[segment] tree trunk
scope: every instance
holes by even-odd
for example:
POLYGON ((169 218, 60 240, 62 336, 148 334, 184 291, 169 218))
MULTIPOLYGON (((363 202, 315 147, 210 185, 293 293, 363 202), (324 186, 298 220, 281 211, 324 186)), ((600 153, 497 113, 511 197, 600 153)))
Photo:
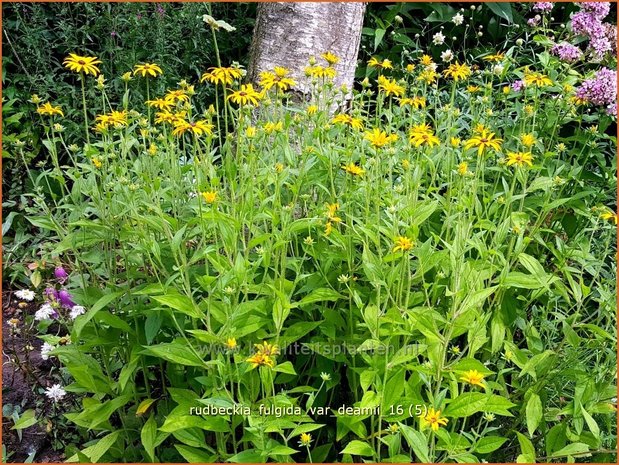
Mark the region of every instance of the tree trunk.
POLYGON ((295 2, 293 3, 263 3, 259 4, 251 48, 248 70, 248 78, 257 83, 260 72, 270 70, 277 66, 288 68, 297 83, 293 89, 304 94, 309 92, 309 80, 305 75, 304 70, 308 65, 309 58, 313 56, 317 58, 317 63, 326 66, 326 62, 320 58, 320 54, 329 51, 341 59, 334 67, 338 72, 333 82, 336 89, 345 84, 348 89, 352 89, 366 3, 313 3, 295 2))

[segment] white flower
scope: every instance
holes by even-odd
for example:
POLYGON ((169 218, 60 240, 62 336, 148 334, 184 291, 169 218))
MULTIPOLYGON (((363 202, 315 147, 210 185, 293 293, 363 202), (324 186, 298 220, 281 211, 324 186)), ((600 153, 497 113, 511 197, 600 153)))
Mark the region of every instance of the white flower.
POLYGON ((441 58, 444 62, 448 62, 452 61, 453 57, 454 57, 452 51, 449 49, 441 53, 441 58))
POLYGON ((83 306, 75 305, 71 310, 69 316, 72 320, 76 319, 79 315, 81 315, 85 313, 85 309, 83 306))
POLYGON ((34 291, 28 290, 19 290, 14 293, 16 297, 22 300, 28 301, 32 301, 34 299, 35 295, 34 291))
POLYGON ((497 75, 501 75, 502 74, 504 70, 504 66, 500 64, 496 64, 493 68, 493 73, 497 75))
POLYGON ((226 22, 222 20, 217 20, 210 15, 204 14, 202 20, 214 30, 217 30, 221 28, 229 32, 233 32, 237 29, 226 22))
POLYGON ((433 43, 436 45, 441 45, 444 43, 445 39, 445 35, 440 32, 437 32, 433 37, 433 43))
POLYGON ((34 318, 38 321, 49 319, 55 314, 55 311, 49 303, 45 303, 45 304, 40 307, 40 308, 35 314, 34 318))
POLYGON ((66 391, 62 388, 60 384, 55 384, 51 387, 46 389, 45 391, 45 395, 50 399, 57 401, 61 399, 66 395, 66 391))
POLYGON ((44 361, 49 359, 49 352, 50 352, 55 349, 55 347, 47 342, 46 342, 42 345, 41 350, 41 357, 44 361))
POLYGON ((452 21, 456 26, 462 25, 464 21, 464 17, 462 14, 458 13, 457 14, 453 16, 452 21))

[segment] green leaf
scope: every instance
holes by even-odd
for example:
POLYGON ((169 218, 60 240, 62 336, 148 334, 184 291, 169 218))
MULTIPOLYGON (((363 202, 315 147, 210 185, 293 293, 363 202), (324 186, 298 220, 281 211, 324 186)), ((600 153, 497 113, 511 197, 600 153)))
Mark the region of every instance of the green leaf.
POLYGON ((520 272, 509 272, 506 277, 502 284, 503 286, 508 288, 513 287, 513 288, 532 289, 538 289, 543 287, 545 285, 541 281, 534 276, 520 272))
POLYGON ((192 447, 185 445, 180 444, 176 444, 175 447, 184 459, 189 463, 213 463, 217 459, 217 455, 211 454, 203 450, 192 447))
POLYGON ((534 446, 528 438, 522 434, 516 431, 517 436, 521 449, 522 454, 518 456, 517 461, 519 463, 534 463, 536 459, 536 455, 534 446))
POLYGON ((80 336, 81 332, 86 324, 102 309, 108 305, 119 297, 124 294, 124 291, 119 291, 104 295, 98 299, 96 303, 83 315, 78 316, 74 322, 73 329, 76 335, 76 339, 80 336))
POLYGON ((203 417, 196 415, 183 414, 182 416, 167 417, 163 425, 159 429, 160 431, 169 432, 177 432, 175 431, 196 427, 207 431, 222 432, 229 432, 229 425, 223 416, 215 416, 203 417))
POLYGON ((513 23, 513 13, 512 8, 510 3, 505 3, 489 2, 484 4, 494 13, 498 16, 508 21, 509 24, 513 23))
POLYGON ((460 395, 451 401, 445 411, 445 416, 455 418, 466 417, 479 412, 493 413, 505 416, 512 416, 508 409, 516 405, 506 399, 498 395, 473 392, 468 392, 460 395))
POLYGON ((426 463, 431 462, 429 455, 428 441, 424 434, 417 430, 409 426, 399 423, 399 426, 403 436, 408 444, 413 450, 419 462, 426 463))
POLYGON ((185 366, 205 367, 205 362, 186 346, 178 342, 174 342, 172 343, 164 343, 152 346, 145 347, 140 353, 158 357, 170 362, 176 363, 185 366))
POLYGON ((331 301, 335 301, 343 297, 340 293, 332 289, 326 288, 319 288, 314 290, 308 295, 299 301, 291 304, 291 307, 300 307, 311 303, 320 302, 331 301))
POLYGON ((153 399, 147 398, 140 403, 136 411, 136 416, 141 416, 148 412, 153 404, 158 399, 153 399))
POLYGON ((170 307, 193 318, 203 318, 204 316, 203 312, 196 306, 192 299, 179 293, 167 293, 166 295, 160 296, 152 296, 152 299, 163 305, 170 307))
POLYGON ((600 440, 600 431, 599 427, 597 423, 589 413, 585 410, 584 406, 581 405, 581 411, 586 422, 591 432, 598 441, 600 440))
POLYGON ((263 458, 261 453, 255 449, 248 449, 237 454, 231 457, 226 461, 236 463, 264 463, 265 461, 263 458))
POLYGON ((487 436, 480 439, 475 445, 474 452, 481 454, 486 454, 494 451, 501 447, 507 440, 507 438, 496 436, 487 436))
POLYGON ((577 442, 568 445, 558 451, 554 452, 551 456, 553 458, 557 458, 571 456, 578 454, 583 454, 589 452, 589 445, 582 443, 577 442))
POLYGON ((471 370, 476 370, 481 373, 485 376, 492 375, 494 372, 490 370, 482 363, 479 360, 471 358, 466 358, 461 360, 452 366, 449 370, 458 373, 462 373, 471 370))
POLYGON ((532 393, 530 396, 526 406, 526 420, 528 432, 530 437, 532 438, 535 431, 539 425, 542 419, 543 415, 543 409, 541 400, 538 394, 532 393))
POLYGON ((155 454, 155 443, 157 435, 157 424, 153 414, 149 418, 142 428, 140 436, 141 436, 141 441, 150 461, 154 462, 156 461, 155 454))
POLYGON ((375 28, 374 48, 374 53, 377 50, 386 32, 386 30, 385 29, 377 28, 376 30, 375 28))
POLYGON ((294 375, 296 375, 297 374, 294 368, 294 367, 290 361, 286 361, 285 363, 279 364, 274 367, 273 371, 278 372, 294 375))
MULTIPOLYGON (((96 463, 112 446, 116 441, 119 435, 120 435, 120 431, 115 431, 104 437, 99 440, 95 445, 88 447, 81 452, 86 456, 87 456, 91 463, 96 463)), ((77 455, 75 455, 66 461, 72 462, 77 460, 77 455)))
POLYGON ((281 445, 277 445, 270 450, 268 451, 268 455, 272 457, 272 456, 285 455, 291 455, 297 453, 298 451, 287 446, 283 445, 279 444, 281 445))
POLYGON ((36 413, 34 409, 29 409, 24 412, 15 423, 11 430, 21 430, 29 427, 37 423, 36 413))
POLYGON ((353 440, 347 444, 345 448, 339 454, 347 454, 365 456, 374 456, 374 449, 366 442, 358 440, 353 440))

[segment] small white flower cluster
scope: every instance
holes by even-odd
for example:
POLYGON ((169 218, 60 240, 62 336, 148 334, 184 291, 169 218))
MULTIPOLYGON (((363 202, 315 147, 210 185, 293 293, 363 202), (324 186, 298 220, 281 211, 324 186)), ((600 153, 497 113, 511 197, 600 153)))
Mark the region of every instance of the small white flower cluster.
POLYGON ((457 13, 457 14, 453 16, 452 21, 456 26, 462 25, 464 21, 464 17, 461 13, 457 13))
POLYGON ((30 290, 19 290, 14 292, 15 296, 21 300, 26 301, 31 301, 34 299, 35 295, 34 291, 30 290))
POLYGON ((70 312, 69 317, 73 320, 75 320, 78 316, 83 314, 85 313, 85 309, 84 307, 79 305, 74 305, 76 306, 73 306, 70 312))
POLYGON ((52 317, 56 312, 52 306, 48 301, 47 303, 43 304, 40 308, 35 314, 34 318, 38 321, 46 320, 47 319, 51 319, 52 317))
POLYGON ((53 349, 54 351, 55 347, 47 342, 46 342, 42 345, 41 350, 41 357, 44 361, 49 359, 49 354, 53 349))
POLYGON ((54 384, 54 385, 50 387, 45 390, 45 395, 50 399, 56 402, 60 400, 66 395, 66 391, 64 390, 60 384, 54 384))
POLYGON ((453 52, 449 49, 441 53, 441 59, 445 62, 447 63, 452 61, 454 57, 453 52))
POLYGON ((440 45, 444 44, 446 36, 441 32, 437 32, 436 35, 435 33, 432 40, 435 45, 440 45))

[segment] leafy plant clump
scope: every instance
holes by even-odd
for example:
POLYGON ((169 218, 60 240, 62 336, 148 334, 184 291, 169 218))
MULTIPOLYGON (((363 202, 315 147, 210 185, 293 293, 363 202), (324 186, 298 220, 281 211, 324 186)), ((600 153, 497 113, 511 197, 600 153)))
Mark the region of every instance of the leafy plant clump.
MULTIPOLYGON (((38 303, 36 313, 11 322, 12 331, 35 332, 44 343, 41 351, 55 366, 41 386, 53 409, 44 416, 70 422, 82 438, 65 442, 69 462, 319 462, 330 461, 443 462, 613 461, 616 448, 616 266, 616 136, 612 103, 616 98, 616 59, 610 50, 595 63, 565 59, 541 28, 536 40, 474 55, 454 51, 440 62, 420 49, 402 67, 376 55, 368 63, 377 78, 362 80, 357 89, 333 88, 339 58, 328 51, 309 59, 304 78, 312 84, 308 101, 296 103, 287 92, 299 78, 283 67, 261 74, 259 84, 243 83, 244 69, 224 62, 205 71, 198 83, 185 81, 159 92, 168 71, 165 63, 140 62, 121 76, 107 78, 125 90, 119 102, 109 98, 99 58, 76 51, 63 61, 82 98, 79 107, 83 137, 65 140, 63 118, 68 109, 46 101, 35 101, 52 167, 32 174, 22 147, 17 147, 32 186, 23 214, 39 231, 45 247, 27 269, 33 290, 18 290, 15 298, 38 303), (143 105, 129 105, 133 92, 146 94, 143 105), (212 99, 200 99, 199 86, 210 86, 212 99)), ((215 41, 231 27, 207 15, 204 19, 215 41)), ((45 419, 33 410, 17 420, 28 426, 45 419)), ((563 39, 593 54, 568 31, 563 39)), ((584 5, 583 13, 603 14, 584 5)))

